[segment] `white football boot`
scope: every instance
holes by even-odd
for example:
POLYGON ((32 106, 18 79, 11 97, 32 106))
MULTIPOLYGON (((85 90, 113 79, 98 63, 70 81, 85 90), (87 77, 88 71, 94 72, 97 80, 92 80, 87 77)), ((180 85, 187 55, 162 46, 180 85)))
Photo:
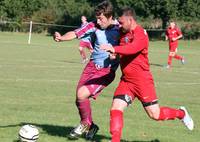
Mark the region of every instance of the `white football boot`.
POLYGON ((182 106, 181 105, 180 110, 183 110, 185 113, 185 117, 184 115, 183 119, 180 120, 184 123, 184 124, 189 130, 193 130, 194 128, 194 123, 191 117, 188 112, 184 106, 182 106))
POLYGON ((70 138, 75 138, 79 137, 84 133, 88 132, 88 131, 90 127, 88 124, 81 124, 81 122, 78 126, 73 129, 70 133, 70 138))

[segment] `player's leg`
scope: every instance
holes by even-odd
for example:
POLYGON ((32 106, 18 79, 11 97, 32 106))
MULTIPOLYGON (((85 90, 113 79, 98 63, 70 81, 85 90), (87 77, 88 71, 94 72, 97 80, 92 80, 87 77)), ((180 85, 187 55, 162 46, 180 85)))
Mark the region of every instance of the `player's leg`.
MULTIPOLYGON (((100 96, 101 91, 106 87, 114 80, 115 76, 115 72, 110 70, 110 68, 103 68, 99 69, 98 67, 98 70, 94 64, 94 66, 96 71, 93 72, 92 76, 88 82, 86 82, 86 85, 92 95, 90 97, 94 98, 95 100, 99 94, 100 96)), ((91 140, 92 140, 95 135, 99 129, 99 127, 93 123, 92 122, 92 126, 91 124, 89 131, 86 134, 86 139, 91 140)))
POLYGON ((122 133, 123 125, 123 113, 125 108, 130 104, 131 104, 132 100, 133 97, 130 97, 130 95, 125 95, 128 94, 132 94, 130 93, 129 92, 128 87, 127 87, 125 82, 121 81, 115 92, 112 105, 110 112, 110 128, 111 140, 112 138, 111 142, 120 142, 121 137, 122 133))
POLYGON ((110 111, 110 130, 111 138, 111 142, 120 142, 123 126, 123 112, 126 107, 127 107, 127 103, 121 99, 114 99, 112 105, 112 107, 110 111))
POLYGON ((86 56, 86 52, 85 54, 84 47, 83 46, 79 46, 79 51, 82 59, 82 63, 85 63, 85 61, 87 57, 86 56))
POLYGON ((189 130, 193 130, 194 126, 194 125, 193 121, 191 117, 187 111, 185 107, 180 107, 180 109, 176 109, 168 107, 159 107, 159 105, 157 104, 153 104, 155 105, 146 106, 145 109, 150 118, 154 119, 155 120, 159 120, 157 121, 162 120, 162 121, 165 120, 173 120, 177 118, 177 119, 181 120, 184 124, 189 130))
POLYGON ((81 121, 80 119, 80 124, 75 127, 70 133, 70 137, 72 138, 76 138, 80 136, 88 131, 89 131, 89 129, 93 122, 92 121, 92 116, 91 112, 92 114, 91 106, 89 98, 90 94, 89 89, 88 91, 87 87, 84 86, 80 87, 77 91, 76 105, 79 113, 79 114, 81 121))
POLYGON ((77 128, 77 131, 79 131, 78 135, 83 135, 81 134, 85 133, 86 139, 90 140, 93 139, 94 135, 96 134, 99 129, 99 127, 95 124, 93 123, 92 116, 92 111, 89 98, 91 95, 91 90, 88 89, 87 86, 84 85, 78 89, 77 92, 76 106, 77 106, 81 120, 80 125, 84 127, 80 128, 77 128))
MULTIPOLYGON (((142 72, 140 73, 144 75, 138 76, 142 79, 139 81, 143 83, 138 84, 138 86, 139 90, 136 92, 140 92, 137 95, 140 101, 142 102, 143 106, 149 117, 155 120, 173 120, 177 118, 177 119, 184 120, 185 117, 191 118, 190 117, 186 111, 183 109, 176 109, 169 107, 160 107, 158 103, 158 99, 157 98, 154 84, 152 76, 150 72, 142 72)), ((189 129, 192 127, 193 127, 193 123, 192 118, 190 124, 186 125, 189 129)), ((186 124, 185 121, 184 124, 186 124)))
POLYGON ((170 51, 168 55, 168 63, 166 68, 171 68, 172 60, 173 56, 174 58, 175 52, 171 51, 170 51))
POLYGON ((150 118, 154 119, 155 120, 172 120, 177 119, 175 118, 181 119, 183 118, 185 114, 184 111, 183 111, 179 109, 175 109, 168 107, 159 107, 159 103, 158 105, 157 102, 146 102, 148 103, 143 103, 145 109, 150 118), (155 103, 157 104, 154 104, 155 103))
POLYGON ((184 57, 177 54, 177 49, 176 47, 174 58, 181 61, 182 64, 185 64, 185 60, 184 57))
POLYGON ((92 71, 92 67, 94 67, 90 64, 92 63, 88 63, 83 71, 78 84, 77 86, 76 95, 76 105, 79 113, 80 119, 80 124, 75 127, 70 133, 70 138, 76 138, 83 134, 87 132, 92 124, 92 120, 91 107, 89 97, 91 95, 90 91, 84 84, 86 81, 90 79, 91 75, 90 71, 92 71))
POLYGON ((91 60, 86 66, 82 74, 77 87, 77 94, 76 105, 79 111, 79 113, 81 120, 80 125, 83 124, 88 128, 90 129, 84 129, 84 131, 80 134, 86 133, 86 138, 88 139, 92 139, 99 129, 98 126, 93 123, 92 116, 92 111, 89 98, 91 98, 89 97, 95 98, 99 95, 101 91, 113 81, 115 76, 115 72, 110 71, 110 68, 95 69, 97 68, 91 60))

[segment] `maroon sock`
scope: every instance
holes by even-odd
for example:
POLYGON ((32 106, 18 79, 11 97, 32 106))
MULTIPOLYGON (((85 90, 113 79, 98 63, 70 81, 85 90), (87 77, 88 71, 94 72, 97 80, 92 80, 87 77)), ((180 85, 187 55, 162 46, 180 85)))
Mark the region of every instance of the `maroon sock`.
POLYGON ((110 142, 120 142, 121 135, 123 126, 123 112, 119 110, 111 110, 110 113, 110 132, 112 137, 112 141, 110 142))
POLYGON ((77 109, 78 107, 80 117, 81 119, 81 123, 86 124, 87 124, 91 125, 92 123, 92 117, 91 110, 90 101, 91 100, 87 99, 83 101, 76 101, 77 109))
POLYGON ((182 119, 183 118, 185 114, 184 111, 177 109, 175 109, 167 107, 161 107, 160 110, 160 114, 158 120, 174 120, 175 118, 182 119))

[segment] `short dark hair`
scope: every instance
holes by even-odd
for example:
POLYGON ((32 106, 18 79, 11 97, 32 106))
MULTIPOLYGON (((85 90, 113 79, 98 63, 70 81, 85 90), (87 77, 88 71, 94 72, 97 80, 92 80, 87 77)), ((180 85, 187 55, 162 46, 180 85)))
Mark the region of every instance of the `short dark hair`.
POLYGON ((102 13, 105 17, 110 18, 112 15, 113 17, 113 7, 111 3, 107 0, 105 1, 104 1, 97 5, 95 9, 95 14, 96 16, 100 16, 102 13))
POLYGON ((123 16, 129 16, 133 17, 134 20, 138 19, 136 17, 136 13, 134 9, 129 7, 126 7, 122 8, 119 14, 119 16, 125 15, 123 16))

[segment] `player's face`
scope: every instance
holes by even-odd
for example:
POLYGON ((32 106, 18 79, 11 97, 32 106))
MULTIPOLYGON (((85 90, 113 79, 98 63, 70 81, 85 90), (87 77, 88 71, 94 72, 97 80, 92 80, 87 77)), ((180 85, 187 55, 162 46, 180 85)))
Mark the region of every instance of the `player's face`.
POLYGON ((104 15, 102 12, 101 15, 97 16, 96 15, 97 23, 102 29, 106 29, 110 24, 111 26, 112 20, 112 16, 108 18, 105 16, 104 15))
POLYGON ((84 15, 83 17, 82 15, 81 20, 83 23, 87 21, 86 17, 84 15))
POLYGON ((123 16, 119 17, 119 22, 124 31, 128 32, 129 30, 130 32, 132 22, 131 21, 131 20, 129 16, 125 16, 121 15, 123 16))
POLYGON ((170 22, 170 27, 173 29, 175 26, 175 22, 170 22))

